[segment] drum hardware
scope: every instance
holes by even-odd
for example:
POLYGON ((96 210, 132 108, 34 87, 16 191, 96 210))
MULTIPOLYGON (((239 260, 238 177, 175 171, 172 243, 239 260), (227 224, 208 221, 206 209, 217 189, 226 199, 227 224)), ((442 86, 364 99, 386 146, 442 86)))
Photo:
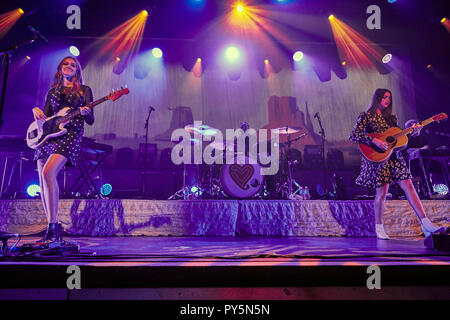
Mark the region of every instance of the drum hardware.
MULTIPOLYGON (((302 188, 292 177, 292 165, 295 164, 293 160, 290 159, 290 153, 289 151, 292 144, 302 138, 306 136, 306 133, 303 134, 296 138, 291 140, 291 134, 299 132, 299 129, 286 126, 284 129, 279 131, 280 135, 282 133, 287 134, 287 143, 280 143, 280 147, 282 148, 282 152, 287 163, 287 175, 285 176, 285 180, 279 187, 278 192, 282 192, 281 193, 285 199, 298 199, 297 195, 298 195, 302 188), (294 183, 297 188, 294 193, 293 188, 294 183)), ((279 128, 275 130, 283 129, 279 128)), ((284 165, 282 168, 284 171, 284 165)))
POLYGON ((303 128, 299 127, 289 127, 287 124, 285 127, 275 128, 276 129, 271 129, 272 132, 275 132, 279 134, 288 134, 288 135, 300 132, 300 130, 303 128))
POLYGON ((256 161, 243 154, 235 154, 233 164, 226 164, 222 167, 221 174, 221 184, 226 194, 231 197, 241 199, 253 198, 260 192, 264 184, 264 177, 261 173, 261 166, 256 161))
MULTIPOLYGON (((187 178, 187 165, 183 163, 183 177, 182 188, 180 189, 167 199, 169 200, 180 199, 190 200, 195 199, 201 199, 209 197, 213 198, 220 195, 221 191, 220 187, 214 182, 212 170, 214 166, 210 166, 209 170, 209 179, 208 183, 203 183, 205 173, 202 169, 204 165, 199 164, 195 164, 195 178, 193 179, 193 183, 188 183, 187 178)), ((192 134, 198 134, 205 136, 215 135, 218 130, 204 124, 202 125, 189 124, 184 127, 186 131, 192 134)), ((193 147, 201 143, 197 138, 190 138, 189 142, 193 147)), ((212 142, 216 143, 215 148, 221 150, 225 149, 225 145, 220 142, 212 142), (223 149, 220 149, 222 145, 223 149)), ((174 142, 179 144, 179 141, 174 142)))
POLYGON ((218 132, 217 129, 215 129, 207 125, 200 125, 190 124, 184 127, 184 128, 187 132, 192 133, 198 133, 205 136, 212 136, 216 134, 218 132))

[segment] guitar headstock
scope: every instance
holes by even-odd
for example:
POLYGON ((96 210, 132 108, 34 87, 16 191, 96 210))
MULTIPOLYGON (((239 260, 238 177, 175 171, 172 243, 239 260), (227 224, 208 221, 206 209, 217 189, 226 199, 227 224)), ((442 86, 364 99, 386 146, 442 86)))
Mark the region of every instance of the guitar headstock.
POLYGON ((125 95, 129 93, 129 89, 125 87, 125 88, 122 87, 119 91, 119 89, 115 91, 114 90, 107 96, 108 100, 114 101, 116 100, 123 95, 125 95))
POLYGON ((443 120, 448 118, 447 114, 445 113, 441 113, 432 117, 433 121, 438 121, 443 120))

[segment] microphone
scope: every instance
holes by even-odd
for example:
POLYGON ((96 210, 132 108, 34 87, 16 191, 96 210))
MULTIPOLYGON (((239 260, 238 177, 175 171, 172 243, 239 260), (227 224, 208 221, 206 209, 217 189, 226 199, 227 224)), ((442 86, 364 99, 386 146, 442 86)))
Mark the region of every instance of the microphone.
POLYGON ((149 106, 149 110, 154 111, 156 111, 154 110, 156 109, 151 106, 149 106))
POLYGON ((35 29, 30 25, 28 25, 29 30, 38 38, 45 44, 49 43, 48 42, 48 41, 45 37, 40 34, 40 32, 35 29))
POLYGON ((319 112, 317 112, 314 114, 314 118, 318 118, 319 116, 319 112))

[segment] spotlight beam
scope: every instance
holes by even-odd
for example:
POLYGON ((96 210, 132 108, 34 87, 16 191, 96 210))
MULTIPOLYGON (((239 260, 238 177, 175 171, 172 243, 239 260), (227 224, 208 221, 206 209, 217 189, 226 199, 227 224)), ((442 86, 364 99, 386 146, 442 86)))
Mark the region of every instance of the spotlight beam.
POLYGON ((0 38, 2 38, 12 27, 17 21, 24 13, 24 12, 21 8, 17 8, 19 9, 16 9, 0 15, 0 38))
POLYGON ((98 57, 101 58, 105 56, 112 60, 113 60, 120 56, 125 63, 126 64, 129 58, 135 54, 139 50, 147 19, 149 14, 144 10, 115 28, 102 37, 102 39, 96 42, 89 48, 99 52, 98 57))
POLYGON ((348 65, 353 65, 359 69, 375 67, 374 61, 381 61, 383 56, 386 54, 385 50, 375 44, 363 36, 331 14, 328 19, 330 24, 335 41, 340 55, 341 61, 347 61, 348 65))

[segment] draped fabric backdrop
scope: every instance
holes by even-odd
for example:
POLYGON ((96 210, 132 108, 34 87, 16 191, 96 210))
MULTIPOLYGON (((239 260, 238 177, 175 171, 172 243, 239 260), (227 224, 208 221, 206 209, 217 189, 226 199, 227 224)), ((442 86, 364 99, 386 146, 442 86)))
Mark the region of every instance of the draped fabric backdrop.
MULTIPOLYGON (((304 114, 305 122, 316 135, 321 129, 313 117, 314 113, 319 112, 329 146, 334 144, 342 147, 355 148, 347 140, 359 113, 366 109, 376 88, 389 88, 393 93, 394 113, 399 117, 399 125, 403 126, 406 120, 416 118, 414 90, 408 56, 404 54, 401 61, 397 56, 391 63, 393 71, 387 74, 381 74, 376 70, 357 70, 347 69, 347 78, 341 79, 331 70, 331 81, 321 82, 306 57, 303 69, 294 71, 287 68, 263 78, 254 66, 245 65, 239 80, 230 80, 225 70, 218 65, 210 64, 201 77, 195 77, 193 73, 185 70, 181 64, 167 63, 160 69, 152 68, 144 79, 135 78, 135 73, 139 71, 140 65, 133 59, 121 74, 113 74, 113 64, 88 63, 84 68, 83 73, 84 82, 92 88, 95 100, 107 94, 112 90, 127 85, 131 92, 117 101, 98 106, 95 110, 96 121, 93 126, 86 126, 85 135, 116 147, 130 147, 136 150, 145 135, 144 126, 150 104, 157 110, 151 114, 149 129, 149 143, 158 143, 158 149, 172 145, 154 139, 169 129, 173 113, 169 108, 181 106, 191 108, 194 119, 221 130, 238 128, 241 121, 247 121, 252 128, 258 129, 268 125, 268 103, 271 96, 295 98, 297 109, 304 114), (115 140, 105 140, 104 134, 115 133, 115 140)), ((39 76, 38 105, 41 105, 53 75, 57 64, 64 55, 57 57, 53 54, 42 58, 39 76)))

